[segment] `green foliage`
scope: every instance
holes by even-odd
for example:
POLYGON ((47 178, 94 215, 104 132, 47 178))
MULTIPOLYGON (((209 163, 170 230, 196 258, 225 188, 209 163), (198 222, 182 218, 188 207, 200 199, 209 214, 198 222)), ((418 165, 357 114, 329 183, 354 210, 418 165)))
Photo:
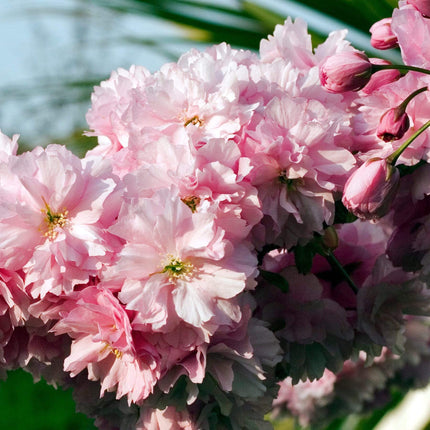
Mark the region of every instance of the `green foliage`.
POLYGON ((410 166, 405 165, 401 164, 396 166, 398 169, 400 173, 400 176, 404 176, 410 174, 411 174, 417 169, 422 166, 427 164, 427 162, 423 160, 420 160, 417 164, 410 166))
POLYGON ((279 288, 282 292, 286 293, 289 289, 289 285, 287 280, 281 275, 277 273, 272 272, 260 269, 260 273, 263 278, 264 279, 271 284, 279 288))
POLYGON ((27 430, 95 430, 91 420, 82 414, 75 412, 75 406, 70 390, 55 389, 43 380, 35 384, 31 375, 21 370, 17 370, 8 373, 7 381, 0 381, 0 402, 1 406, 0 423, 0 429, 27 430))
POLYGON ((294 249, 295 262, 298 272, 302 274, 306 274, 310 272, 312 267, 313 259, 317 252, 312 241, 307 244, 303 246, 299 245, 295 246, 294 249))
MULTIPOLYGON (((273 10, 269 5, 262 6, 263 2, 244 0, 231 1, 231 6, 219 6, 216 1, 206 2, 195 0, 92 0, 99 5, 121 13, 127 13, 149 15, 178 24, 189 29, 188 37, 193 40, 212 44, 216 43, 227 42, 236 47, 251 49, 258 49, 260 40, 273 32, 275 25, 283 23, 286 17, 273 10)), ((322 13, 320 22, 324 22, 324 16, 335 19, 339 21, 339 29, 346 26, 367 34, 371 25, 378 20, 390 16, 397 3, 395 0, 327 0, 323 2, 316 0, 291 1, 279 0, 279 5, 284 4, 288 14, 288 5, 295 3, 300 6, 306 6, 313 10, 322 13)), ((332 29, 327 28, 326 33, 309 23, 309 31, 313 38, 314 46, 322 42, 332 29)), ((306 19, 306 15, 301 18, 306 19)))
POLYGON ((319 0, 300 0, 300 5, 305 5, 331 18, 333 18, 351 27, 368 34, 370 26, 375 22, 383 18, 391 16, 393 10, 399 3, 395 0, 327 0, 323 1, 319 0))
POLYGON ((357 217, 346 209, 341 200, 339 200, 335 202, 335 213, 334 224, 342 224, 354 222, 357 218, 357 217))

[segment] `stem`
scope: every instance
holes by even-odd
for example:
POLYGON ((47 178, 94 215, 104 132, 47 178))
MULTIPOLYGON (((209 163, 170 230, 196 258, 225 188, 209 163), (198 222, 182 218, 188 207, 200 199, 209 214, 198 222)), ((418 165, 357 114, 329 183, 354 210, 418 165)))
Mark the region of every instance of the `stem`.
POLYGON ((427 121, 424 125, 411 136, 395 151, 388 157, 386 159, 387 163, 388 163, 394 166, 400 156, 407 147, 423 132, 430 126, 430 121, 427 121))
POLYGON ((427 86, 419 89, 410 94, 398 107, 404 111, 411 100, 416 96, 422 92, 423 92, 429 89, 428 88, 427 86))
POLYGON ((332 267, 334 266, 337 269, 341 272, 344 277, 346 281, 356 295, 358 292, 358 288, 353 281, 342 265, 334 255, 331 250, 327 250, 326 257, 326 258, 332 267))
POLYGON ((403 65, 378 65, 372 64, 372 73, 376 72, 380 70, 389 69, 394 69, 399 70, 404 72, 413 71, 422 73, 430 75, 430 70, 413 66, 403 65))

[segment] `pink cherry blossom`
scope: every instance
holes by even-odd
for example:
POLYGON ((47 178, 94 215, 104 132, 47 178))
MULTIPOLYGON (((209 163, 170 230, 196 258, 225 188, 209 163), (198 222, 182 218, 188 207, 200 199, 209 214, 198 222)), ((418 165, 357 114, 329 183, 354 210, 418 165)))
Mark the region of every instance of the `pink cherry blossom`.
POLYGON ((357 91, 365 86, 369 82, 372 71, 372 65, 367 57, 362 53, 357 51, 353 52, 344 52, 328 57, 320 66, 320 77, 321 83, 328 91, 336 93, 350 91, 357 91))
POLYGON ((352 174, 345 185, 342 201, 346 208, 359 217, 367 219, 378 218, 384 216, 389 210, 398 188, 400 176, 398 169, 390 164, 384 159, 370 159, 352 174))
MULTIPOLYGON (((400 71, 395 69, 385 69, 374 72, 372 75, 369 82, 363 87, 361 91, 366 94, 370 94, 377 89, 384 85, 389 84, 397 80, 401 77, 400 71)), ((370 62, 375 65, 392 65, 389 61, 377 58, 369 58, 370 62)))
POLYGON ((10 270, 23 269, 26 275, 25 280, 33 296, 43 296, 49 291, 59 294, 62 290, 69 291, 78 283, 84 283, 92 276, 96 276, 113 257, 113 241, 99 222, 103 212, 103 203, 115 187, 114 179, 93 176, 91 164, 83 166, 81 161, 63 147, 52 145, 45 150, 38 148, 14 158, 7 168, 3 164, 0 180, 9 191, 2 193, 2 215, 0 221, 0 264, 10 270))
POLYGON ((16 155, 18 147, 18 143, 17 143, 19 136, 18 134, 13 135, 12 139, 5 135, 0 131, 0 162, 7 162, 10 156, 12 156, 16 155))
POLYGON ((100 155, 111 155, 123 148, 128 146, 129 130, 126 124, 122 119, 123 114, 129 106, 135 89, 144 85, 150 74, 148 70, 141 66, 132 66, 130 70, 120 69, 112 73, 110 78, 94 88, 94 92, 91 97, 92 105, 86 116, 87 122, 93 131, 87 134, 92 135, 99 136, 99 145, 90 153, 100 155))
POLYGON ((156 190, 176 185, 182 202, 188 206, 192 212, 200 212, 213 214, 216 225, 225 231, 225 238, 235 243, 248 237, 251 229, 259 222, 262 216, 257 191, 248 181, 244 180, 240 165, 242 159, 240 151, 235 142, 218 139, 210 139, 197 153, 192 154, 187 147, 182 148, 165 140, 161 140, 148 148, 148 160, 138 169, 123 177, 126 199, 145 197, 150 198, 156 190), (156 163, 150 164, 151 157, 150 153, 157 154, 156 163))
POLYGON ((183 203, 175 190, 161 189, 150 198, 143 198, 129 204, 124 204, 117 222, 108 230, 126 241, 118 262, 107 276, 122 279, 124 283, 119 296, 129 309, 137 310, 139 325, 145 324, 154 331, 169 332, 182 321, 200 331, 205 338, 213 332, 217 325, 236 320, 241 314, 233 298, 247 288, 253 287, 256 273, 256 259, 246 246, 238 245, 233 248, 230 242, 223 238, 223 230, 216 227, 212 214, 193 212, 183 203))
POLYGON ((428 67, 430 60, 430 48, 426 42, 430 34, 430 24, 429 19, 424 17, 412 4, 408 4, 404 1, 399 3, 399 8, 393 10, 392 22, 391 26, 393 33, 397 36, 402 55, 403 60, 405 64, 420 67, 428 67), (413 33, 413 37, 409 36, 413 33))
POLYGON ((409 128, 410 124, 409 118, 404 109, 399 107, 395 108, 392 108, 386 111, 381 117, 377 130, 377 136, 383 140, 386 141, 401 139, 406 132, 409 128))
POLYGON ((383 50, 388 49, 394 48, 398 46, 397 40, 397 36, 392 32, 391 26, 392 18, 385 18, 373 24, 369 30, 372 34, 371 39, 371 43, 374 48, 383 50))
POLYGON ((381 256, 375 264, 373 272, 357 295, 357 328, 368 336, 371 341, 378 345, 387 347, 397 354, 403 354, 405 340, 404 333, 405 315, 426 315, 430 308, 430 295, 428 291, 426 279, 417 275, 408 274, 400 269, 394 268, 385 256, 381 256))
POLYGON ((429 18, 430 16, 430 5, 428 0, 407 0, 407 3, 412 5, 423 15, 427 18, 429 18))
POLYGON ((327 369, 319 380, 311 381, 301 381, 293 385, 291 378, 287 378, 279 383, 280 388, 278 395, 273 404, 275 413, 280 411, 281 407, 286 407, 290 413, 299 417, 300 425, 305 426, 309 425, 314 415, 319 408, 323 408, 330 401, 333 396, 334 387, 336 380, 336 375, 327 369))
POLYGON ((173 406, 169 406, 163 410, 147 408, 142 408, 139 420, 136 425, 136 430, 161 430, 165 429, 178 430, 196 430, 197 428, 186 411, 178 412, 173 406))
MULTIPOLYGON (((355 117, 353 122, 354 136, 354 143, 351 149, 361 152, 360 158, 365 160, 377 156, 387 156, 400 146, 403 142, 420 128, 428 119, 430 112, 428 100, 430 99, 427 91, 414 98, 408 103, 407 110, 410 122, 410 128, 401 139, 393 142, 385 142, 377 137, 377 130, 381 116, 389 109, 399 106, 408 96, 419 88, 426 87, 430 83, 429 76, 416 73, 409 73, 397 81, 374 90, 370 95, 362 97, 357 100, 359 107, 359 112, 355 117)), ((408 165, 415 164, 421 159, 427 159, 429 155, 430 142, 428 133, 424 132, 403 152, 399 159, 399 163, 408 165)))
POLYGON ((334 137, 343 124, 344 117, 338 118, 334 111, 325 108, 320 101, 299 97, 291 98, 285 96, 281 99, 275 98, 267 105, 263 116, 254 116, 254 122, 248 128, 242 152, 249 158, 253 168, 248 176, 252 184, 257 188, 262 205, 262 211, 266 216, 263 222, 267 236, 263 239, 269 243, 278 243, 282 246, 289 247, 297 243, 299 237, 306 239, 311 237, 314 231, 321 232, 324 221, 330 225, 334 207, 333 191, 346 181, 347 174, 355 163, 355 159, 348 150, 336 145, 334 137))
POLYGON ((56 334, 68 333, 73 339, 70 355, 64 360, 64 370, 71 372, 71 376, 75 376, 87 367, 89 380, 101 380, 101 397, 105 391, 116 389, 116 398, 127 396, 129 403, 133 402, 137 403, 148 397, 159 377, 158 362, 157 354, 151 345, 140 342, 136 344, 132 336, 131 324, 125 310, 114 296, 108 290, 95 287, 88 287, 81 291, 74 293, 69 298, 74 302, 63 306, 65 310, 60 312, 61 318, 51 330, 56 334))

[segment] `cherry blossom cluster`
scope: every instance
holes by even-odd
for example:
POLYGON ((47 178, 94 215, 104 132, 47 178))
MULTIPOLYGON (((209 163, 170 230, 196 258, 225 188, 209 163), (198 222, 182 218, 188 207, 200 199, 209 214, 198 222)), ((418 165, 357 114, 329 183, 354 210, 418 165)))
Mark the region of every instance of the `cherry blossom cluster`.
POLYGON ((401 1, 393 16, 372 26, 372 43, 379 49, 400 47, 404 65, 392 65, 385 60, 371 59, 351 46, 344 31, 332 32, 324 43, 314 49, 304 21, 288 19, 261 43, 259 53, 234 49, 224 43, 201 51, 192 50, 153 73, 140 66, 117 70, 94 90, 87 118, 91 136, 97 136, 98 145, 80 159, 58 144, 18 154, 17 136, 0 135, 0 365, 3 372, 20 367, 53 384, 73 388, 78 409, 95 418, 99 429, 272 429, 265 416, 274 407, 278 414, 287 409, 305 424, 331 416, 330 403, 341 397, 345 413, 371 402, 396 374, 416 375, 429 355, 430 277, 430 183, 429 84, 430 52, 422 40, 430 36, 430 20, 417 1, 401 1))
MULTIPOLYGON (((344 362, 341 369, 333 372, 327 365, 322 378, 295 380, 291 374, 281 382, 278 397, 274 402, 274 416, 286 411, 296 417, 302 425, 323 426, 335 418, 370 410, 389 401, 391 386, 400 391, 429 384, 430 321, 423 302, 422 312, 410 312, 405 309, 418 304, 405 290, 424 282, 424 295, 428 294, 429 239, 427 226, 429 221, 429 135, 426 131, 430 124, 430 101, 428 87, 430 80, 430 55, 426 42, 430 36, 430 2, 426 0, 399 1, 391 16, 376 23, 370 28, 372 46, 381 50, 400 48, 403 64, 392 64, 385 60, 369 58, 361 52, 341 52, 326 58, 320 66, 320 82, 330 93, 355 97, 347 109, 355 112, 351 122, 353 142, 350 148, 358 161, 343 190, 342 204, 359 219, 351 223, 337 226, 338 245, 334 252, 358 289, 355 304, 350 301, 349 308, 357 311, 358 325, 375 344, 384 345, 378 356, 361 345, 361 351, 344 362), (405 318, 399 317, 403 310, 410 314, 405 318), (397 330, 402 324, 402 334, 397 330), (367 276, 363 271, 372 271, 367 276)), ((327 276, 327 269, 321 272, 317 257, 313 261, 311 272, 324 282, 331 282, 330 292, 333 293, 333 275, 327 276)), ((274 254, 275 261, 279 262, 281 257, 274 254)))

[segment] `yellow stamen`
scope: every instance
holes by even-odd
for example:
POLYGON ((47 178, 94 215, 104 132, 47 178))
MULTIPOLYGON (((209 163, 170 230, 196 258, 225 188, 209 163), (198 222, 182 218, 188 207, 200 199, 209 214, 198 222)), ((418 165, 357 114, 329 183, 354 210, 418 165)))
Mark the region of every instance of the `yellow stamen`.
POLYGON ((164 263, 164 267, 160 273, 167 273, 170 280, 174 280, 180 278, 186 278, 193 272, 194 268, 193 264, 189 262, 185 261, 173 256, 174 255, 168 254, 164 263))
POLYGON ((187 205, 191 210, 194 214, 197 210, 197 207, 199 204, 201 200, 199 197, 195 196, 188 196, 181 199, 181 201, 187 205))
POLYGON ((199 127, 203 126, 204 122, 196 115, 193 116, 193 117, 186 119, 184 123, 184 127, 186 127, 190 124, 192 124, 199 127))
POLYGON ((124 353, 116 348, 114 348, 107 342, 105 342, 105 344, 103 348, 99 351, 100 354, 104 353, 106 350, 110 349, 110 353, 113 353, 117 359, 121 359, 123 354, 124 353))
POLYGON ((45 228, 42 228, 45 237, 52 241, 57 237, 58 233, 57 227, 62 228, 66 226, 67 222, 68 210, 65 209, 61 212, 53 212, 48 204, 42 196, 42 198, 45 204, 45 208, 41 209, 42 213, 45 213, 45 217, 44 220, 45 224, 45 228))

